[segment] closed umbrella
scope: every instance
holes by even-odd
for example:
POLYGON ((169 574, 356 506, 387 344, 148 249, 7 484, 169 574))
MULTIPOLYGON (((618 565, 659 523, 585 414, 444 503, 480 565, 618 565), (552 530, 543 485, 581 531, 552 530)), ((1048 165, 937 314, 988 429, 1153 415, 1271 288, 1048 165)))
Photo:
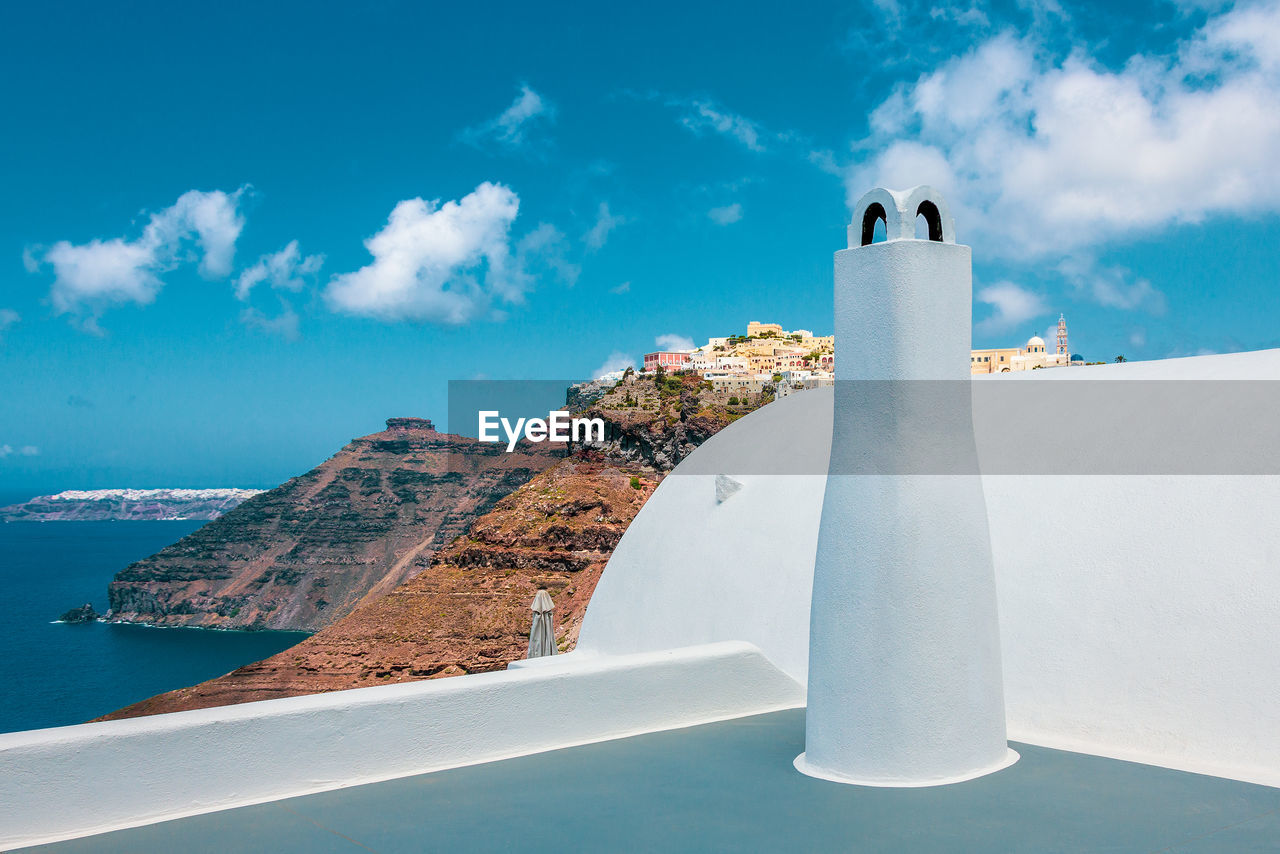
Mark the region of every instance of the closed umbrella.
POLYGON ((533 613, 527 659, 558 654, 554 636, 553 607, 552 599, 545 589, 540 589, 535 595, 531 607, 533 613))

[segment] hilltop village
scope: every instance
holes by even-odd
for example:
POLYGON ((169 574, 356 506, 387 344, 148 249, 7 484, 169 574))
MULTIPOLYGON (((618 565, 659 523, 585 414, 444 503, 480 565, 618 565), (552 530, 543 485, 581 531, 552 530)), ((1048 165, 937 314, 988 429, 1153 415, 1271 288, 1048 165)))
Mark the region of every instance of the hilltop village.
MULTIPOLYGON (((691 372, 699 375, 715 391, 727 391, 751 395, 773 390, 776 395, 783 396, 791 391, 832 384, 834 377, 834 336, 816 336, 808 330, 785 331, 780 324, 750 321, 745 335, 710 338, 707 343, 694 349, 656 351, 644 355, 643 373, 691 372)), ((599 377, 597 381, 614 382, 622 379, 627 371, 619 370, 599 377)))
MULTIPOLYGON (((656 351, 644 354, 642 373, 695 373, 715 391, 729 391, 747 395, 771 392, 776 396, 784 396, 795 391, 834 384, 835 335, 817 336, 805 329, 786 331, 780 324, 750 321, 745 334, 709 338, 707 343, 693 349, 656 351)), ((1065 317, 1061 315, 1057 324, 1055 345, 1051 352, 1042 337, 1032 336, 1023 346, 971 350, 971 374, 1000 373, 1085 364, 1081 357, 1070 355, 1065 317)), ((603 385, 621 380, 631 368, 603 374, 595 381, 603 385)))

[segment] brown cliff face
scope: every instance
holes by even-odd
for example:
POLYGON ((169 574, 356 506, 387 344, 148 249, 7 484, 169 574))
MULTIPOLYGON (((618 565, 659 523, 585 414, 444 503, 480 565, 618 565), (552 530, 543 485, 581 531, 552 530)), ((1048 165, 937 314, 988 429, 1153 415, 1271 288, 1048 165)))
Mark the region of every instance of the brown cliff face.
POLYGON ((387 430, 354 440, 318 467, 246 502, 167 548, 120 571, 108 588, 112 620, 160 625, 315 631, 349 614, 362 600, 386 594, 413 575, 435 552, 465 531, 471 522, 522 483, 559 460, 550 453, 507 453, 496 445, 436 432, 426 419, 390 419, 387 430))
POLYGON ((351 614, 288 650, 200 685, 163 694, 108 715, 112 719, 499 669, 526 654, 531 619, 530 604, 538 588, 548 589, 555 603, 556 636, 562 651, 574 647, 588 601, 611 552, 661 476, 612 465, 589 453, 566 459, 520 487, 473 523, 467 533, 433 556, 415 557, 409 580, 384 597, 364 603, 351 614))
POLYGON ((196 686, 162 694, 107 715, 106 720, 500 669, 526 655, 531 619, 530 604, 538 588, 545 587, 554 599, 556 636, 562 652, 574 648, 589 599, 617 542, 664 475, 681 458, 726 425, 772 399, 770 394, 755 394, 730 406, 731 393, 710 391, 696 376, 675 376, 657 384, 652 377, 632 377, 590 404, 590 413, 604 417, 611 433, 601 447, 582 450, 540 473, 472 521, 466 532, 433 555, 423 552, 412 558, 406 572, 409 579, 381 598, 369 597, 347 616, 286 651, 196 686))

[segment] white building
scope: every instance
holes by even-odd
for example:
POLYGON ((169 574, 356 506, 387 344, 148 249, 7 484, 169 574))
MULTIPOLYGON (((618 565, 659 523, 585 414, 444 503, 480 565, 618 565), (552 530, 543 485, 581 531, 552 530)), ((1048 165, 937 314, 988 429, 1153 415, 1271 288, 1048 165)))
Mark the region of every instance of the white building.
POLYGON ((804 390, 834 385, 834 376, 830 371, 814 370, 785 370, 780 372, 781 379, 775 383, 775 393, 777 397, 783 397, 804 390))
POLYGON ((1047 353, 1045 341, 1037 335, 1029 339, 1024 347, 981 349, 971 350, 971 374, 1003 373, 1069 365, 1069 353, 1047 353))

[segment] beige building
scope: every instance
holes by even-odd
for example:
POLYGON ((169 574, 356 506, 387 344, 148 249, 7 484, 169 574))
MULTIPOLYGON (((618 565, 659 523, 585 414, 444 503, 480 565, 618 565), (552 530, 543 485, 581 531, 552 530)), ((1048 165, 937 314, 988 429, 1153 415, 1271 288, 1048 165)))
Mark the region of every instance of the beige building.
MULTIPOLYGON (((763 338, 780 339, 789 344, 809 350, 818 349, 832 349, 834 345, 834 335, 828 336, 814 336, 811 330, 800 329, 791 331, 784 330, 781 325, 776 323, 763 323, 756 321, 750 321, 747 328, 747 338, 763 338)), ((725 339, 712 339, 712 342, 722 341, 725 339)))
POLYGON ((1038 336, 1032 336, 1023 348, 1004 348, 971 350, 971 374, 999 373, 1053 367, 1067 366, 1069 362, 1069 355, 1064 353, 1047 353, 1044 340, 1038 336))
POLYGON ((710 376, 705 378, 712 383, 713 390, 721 391, 759 393, 768 385, 772 385, 772 374, 747 374, 745 375, 732 375, 710 376))
POLYGON ((747 337, 761 337, 766 333, 771 332, 780 337, 787 334, 780 324, 772 323, 761 323, 757 321, 752 321, 748 323, 747 332, 747 337))

